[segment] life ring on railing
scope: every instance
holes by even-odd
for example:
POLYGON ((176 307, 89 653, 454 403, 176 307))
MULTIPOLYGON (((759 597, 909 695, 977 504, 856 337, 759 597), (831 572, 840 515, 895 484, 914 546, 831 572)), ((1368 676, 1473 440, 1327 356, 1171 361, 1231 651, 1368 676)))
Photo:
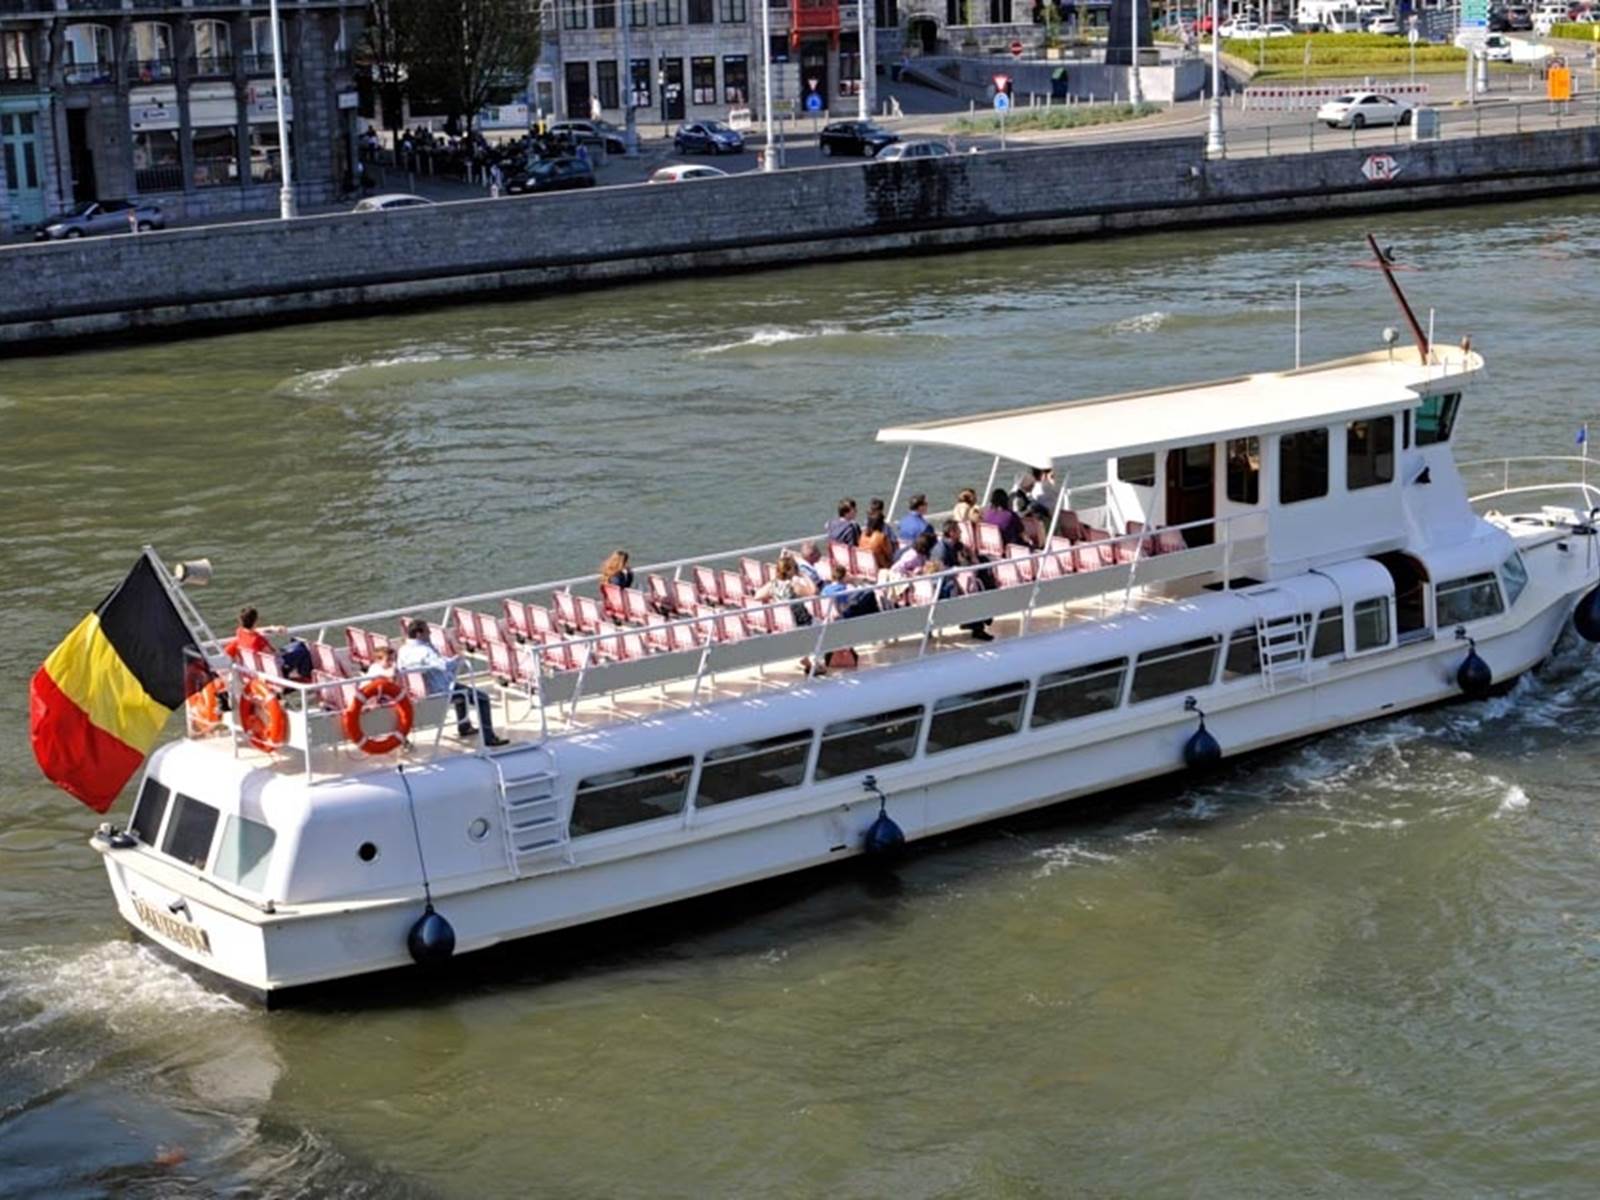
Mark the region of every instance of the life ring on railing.
POLYGON ((221 677, 213 678, 202 687, 188 696, 186 703, 189 724, 192 731, 201 734, 211 733, 222 723, 222 698, 227 688, 221 677))
POLYGON ((282 745, 287 737, 287 718, 282 704, 274 690, 260 678, 254 678, 246 684, 241 693, 239 707, 239 721, 254 748, 270 753, 282 745))
POLYGON ((397 680, 386 677, 376 677, 366 681, 358 689, 343 712, 342 725, 346 737, 363 752, 372 755, 381 755, 392 751, 404 742, 413 725, 413 706, 410 696, 397 680), (391 731, 379 736, 367 735, 363 725, 363 718, 367 712, 381 707, 393 709, 396 727, 391 731))

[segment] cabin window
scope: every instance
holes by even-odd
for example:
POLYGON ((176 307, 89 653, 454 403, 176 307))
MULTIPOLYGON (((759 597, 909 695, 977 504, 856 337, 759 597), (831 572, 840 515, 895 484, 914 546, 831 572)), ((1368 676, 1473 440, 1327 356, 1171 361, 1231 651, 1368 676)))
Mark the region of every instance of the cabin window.
POLYGON ((1260 673, 1259 639, 1255 628, 1247 627, 1237 630, 1231 635, 1224 663, 1224 679, 1252 676, 1260 673))
POLYGON ((1415 441, 1419 447, 1448 441, 1451 435, 1462 395, 1458 392, 1426 397, 1416 411, 1415 424, 1415 441))
POLYGON ((1354 635, 1354 645, 1356 652, 1372 650, 1389 645, 1390 639, 1390 603, 1386 596, 1357 602, 1352 608, 1352 619, 1354 635))
POLYGON ((693 759, 684 757, 585 779, 579 784, 569 828, 570 835, 576 837, 678 814, 684 807, 693 759))
POLYGON ((1117 473, 1119 481, 1132 485, 1146 487, 1154 487, 1156 479, 1156 460, 1154 452, 1117 458, 1117 473))
POLYGON ((1349 422, 1347 426, 1347 489, 1356 490, 1390 483, 1394 477, 1394 417, 1387 417, 1349 422))
POLYGON ((711 750, 704 756, 695 804, 702 808, 798 786, 802 783, 813 737, 809 730, 711 750))
POLYGON ((168 823, 161 848, 162 852, 195 868, 203 869, 208 858, 218 819, 218 811, 214 807, 179 793, 175 798, 173 813, 168 823))
POLYGON ((1207 686, 1213 678, 1221 639, 1215 635, 1142 652, 1138 657, 1129 700, 1136 703, 1207 686))
POLYGON ((1020 730, 1022 708, 1029 685, 1024 681, 940 699, 934 706, 927 742, 927 753, 934 753, 1015 733, 1020 730))
POLYGON ((1325 496, 1328 491, 1328 430, 1323 427, 1280 434, 1279 489, 1279 503, 1288 504, 1325 496))
POLYGON ((1331 607, 1323 610, 1318 614, 1312 644, 1312 658, 1324 658, 1342 654, 1345 650, 1343 616, 1340 607, 1331 607))
POLYGON ((1128 662, 1123 658, 1104 661, 1043 676, 1039 681, 1031 723, 1034 728, 1078 718, 1113 709, 1119 704, 1128 662))
POLYGON ((892 711, 829 725, 823 731, 815 775, 818 780, 850 774, 910 759, 914 754, 922 713, 920 706, 892 711))
POLYGON ((146 777, 135 809, 129 824, 129 830, 145 845, 155 847, 163 818, 166 811, 170 793, 168 788, 157 780, 146 777))
POLYGON ((1500 574, 1507 607, 1514 606, 1518 598, 1526 587, 1528 580, 1528 574, 1520 553, 1515 552, 1500 566, 1500 574))
POLYGON ((1259 500, 1260 442, 1257 436, 1231 439, 1226 442, 1226 493, 1229 500, 1237 503, 1255 505, 1259 500))
POLYGON ((261 891, 265 884, 270 858, 275 842, 275 832, 267 825, 241 817, 229 816, 225 823, 214 872, 220 878, 252 891, 261 891))
POLYGON ((1412 415, 1409 409, 1402 414, 1402 444, 1404 449, 1410 449, 1412 442, 1412 415))
POLYGON ((1482 573, 1463 578, 1440 582, 1436 589, 1436 624, 1442 628, 1498 615, 1504 610, 1494 573, 1482 573))

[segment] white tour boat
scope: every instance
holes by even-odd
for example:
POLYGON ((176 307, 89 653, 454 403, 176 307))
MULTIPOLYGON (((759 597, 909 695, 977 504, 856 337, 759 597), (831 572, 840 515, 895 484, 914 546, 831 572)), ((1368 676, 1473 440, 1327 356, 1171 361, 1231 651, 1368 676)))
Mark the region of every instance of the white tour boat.
MULTIPOLYGON (((854 856, 1370 719, 1508 685, 1547 657, 1570 621, 1591 641, 1600 636, 1600 556, 1593 522, 1600 488, 1550 478, 1550 464, 1579 475, 1576 458, 1505 461, 1486 492, 1471 496, 1451 447, 1483 360, 1468 348, 1431 348, 1412 322, 1418 342, 1291 371, 886 428, 879 442, 975 451, 992 481, 1004 462, 1104 472, 1101 482, 1060 489, 1048 543, 1039 552, 998 545, 982 524, 962 529, 987 562, 906 583, 873 584, 882 611, 844 619, 750 597, 795 540, 639 568, 637 588, 593 597, 592 579, 568 580, 299 625, 319 668, 310 683, 288 680, 272 658, 233 663, 176 584, 171 589, 232 704, 204 692, 189 703, 188 734, 151 755, 127 827, 96 834, 121 914, 139 934, 187 964, 271 1004, 312 986, 457 955, 854 856), (362 679, 365 664, 406 618, 427 617, 434 644, 465 659, 463 678, 492 696, 502 747, 458 738, 444 698, 362 679), (860 664, 813 677, 799 665, 850 646, 860 664), (1493 511, 1513 495, 1550 501, 1516 514, 1493 511)), ((841 546, 829 552, 875 580, 874 563, 841 546)))

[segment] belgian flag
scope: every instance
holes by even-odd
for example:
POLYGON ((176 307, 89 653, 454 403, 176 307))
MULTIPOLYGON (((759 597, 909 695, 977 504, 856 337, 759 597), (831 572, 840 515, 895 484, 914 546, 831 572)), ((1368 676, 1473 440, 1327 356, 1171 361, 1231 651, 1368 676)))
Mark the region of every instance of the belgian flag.
POLYGON ((184 705, 186 664, 202 662, 189 629, 158 576, 156 564, 145 553, 122 582, 57 646, 34 676, 30 688, 30 735, 35 757, 45 775, 98 813, 109 809, 124 784, 138 770, 171 713, 184 705))

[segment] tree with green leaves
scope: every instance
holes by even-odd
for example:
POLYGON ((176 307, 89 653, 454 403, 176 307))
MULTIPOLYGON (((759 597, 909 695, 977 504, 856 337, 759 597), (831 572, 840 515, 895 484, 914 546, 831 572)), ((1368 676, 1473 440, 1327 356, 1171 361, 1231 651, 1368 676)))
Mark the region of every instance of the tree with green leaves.
POLYGON ((415 72, 419 82, 444 103, 447 114, 462 121, 469 134, 477 114, 492 101, 522 91, 540 52, 542 36, 539 7, 535 0, 390 0, 413 9, 416 19, 415 72))

